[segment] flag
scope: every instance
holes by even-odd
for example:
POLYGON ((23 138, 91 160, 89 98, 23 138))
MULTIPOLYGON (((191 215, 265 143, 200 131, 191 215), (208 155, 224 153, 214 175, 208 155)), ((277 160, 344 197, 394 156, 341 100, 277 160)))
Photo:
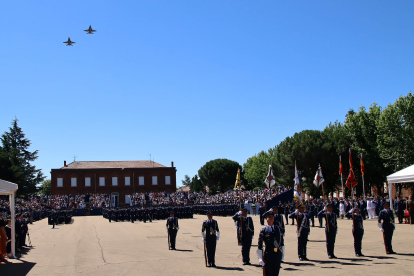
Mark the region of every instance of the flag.
POLYGON ((316 187, 319 187, 324 181, 320 164, 319 165, 319 166, 315 176, 314 182, 313 182, 316 187))
POLYGON ((296 161, 295 164, 295 177, 294 194, 294 200, 299 201, 300 204, 303 205, 302 202, 302 195, 301 191, 300 182, 296 165, 296 161))
POLYGON ((357 181, 354 174, 352 170, 350 170, 350 172, 346 182, 346 186, 350 189, 355 187, 357 185, 357 181))
POLYGON ((365 167, 364 166, 362 155, 362 153, 360 157, 361 168, 361 172, 364 176, 365 167))
POLYGON ((351 153, 351 149, 349 149, 349 158, 350 170, 354 169, 353 168, 352 160, 351 153))
POLYGON ((341 160, 341 156, 339 156, 339 175, 342 175, 343 173, 343 169, 341 160))
POLYGON ((272 169, 271 170, 271 165, 269 165, 269 171, 267 176, 264 182, 265 182, 265 183, 269 188, 273 186, 274 184, 275 186, 275 182, 272 169))
POLYGON ((241 169, 239 169, 236 177, 236 180, 234 188, 240 188, 241 182, 240 173, 241 169))

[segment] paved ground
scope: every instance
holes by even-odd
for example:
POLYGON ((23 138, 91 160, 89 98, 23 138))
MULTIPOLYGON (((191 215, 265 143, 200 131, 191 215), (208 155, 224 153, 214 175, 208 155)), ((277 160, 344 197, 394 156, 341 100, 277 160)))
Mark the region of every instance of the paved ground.
MULTIPOLYGON (((29 226, 33 248, 22 254, 20 259, 7 264, 0 264, 0 275, 142 275, 262 275, 262 270, 258 263, 255 252, 256 248, 252 246, 251 257, 253 266, 242 266, 240 249, 237 245, 235 228, 231 218, 216 217, 221 231, 221 237, 217 244, 216 262, 217 268, 206 268, 204 263, 203 246, 200 235, 201 226, 204 216, 197 216, 193 219, 183 219, 179 221, 180 229, 177 239, 177 251, 168 251, 165 221, 156 221, 152 223, 110 223, 101 217, 76 217, 72 225, 60 225, 52 230, 45 219, 29 226)), ((368 275, 414 275, 414 226, 406 225, 398 225, 393 240, 393 246, 398 255, 385 255, 382 234, 379 230, 376 221, 365 221, 365 235, 363 241, 363 252, 367 257, 357 258, 354 254, 350 220, 339 220, 339 228, 335 250, 338 259, 328 260, 324 238, 324 228, 311 228, 308 246, 308 257, 311 261, 299 262, 297 255, 296 227, 288 225, 285 239, 286 255, 280 275, 334 275, 368 275)), ((258 217, 253 217, 256 228, 256 234, 252 244, 257 245, 257 237, 260 227, 258 217)))

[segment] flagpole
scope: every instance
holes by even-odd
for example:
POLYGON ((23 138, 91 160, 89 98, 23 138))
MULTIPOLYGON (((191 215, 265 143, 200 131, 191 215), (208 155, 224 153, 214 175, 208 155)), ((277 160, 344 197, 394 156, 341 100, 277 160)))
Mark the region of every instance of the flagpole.
POLYGON ((365 200, 365 192, 364 179, 364 174, 362 174, 363 186, 363 190, 364 202, 365 200))
POLYGON ((345 199, 345 192, 343 184, 343 180, 342 173, 341 174, 341 179, 342 189, 343 195, 343 199, 345 199))

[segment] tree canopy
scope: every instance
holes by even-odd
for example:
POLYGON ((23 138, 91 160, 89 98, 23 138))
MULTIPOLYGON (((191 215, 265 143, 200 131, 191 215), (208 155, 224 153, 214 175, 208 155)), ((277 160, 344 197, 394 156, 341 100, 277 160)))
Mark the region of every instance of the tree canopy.
POLYGON ((202 184, 209 187, 210 193, 214 194, 218 191, 223 192, 233 188, 235 183, 236 177, 238 170, 242 168, 239 163, 226 159, 216 159, 208 162, 198 170, 198 175, 200 178, 202 184))

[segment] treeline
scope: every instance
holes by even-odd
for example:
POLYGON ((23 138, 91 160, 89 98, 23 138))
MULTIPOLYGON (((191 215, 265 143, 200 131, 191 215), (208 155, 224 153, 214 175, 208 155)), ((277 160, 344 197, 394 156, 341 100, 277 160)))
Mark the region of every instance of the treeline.
POLYGON ((36 150, 30 153, 29 148, 31 144, 29 140, 25 136, 22 130, 18 125, 18 120, 16 119, 12 121, 12 126, 1 136, 0 155, 0 179, 18 184, 17 196, 32 194, 38 191, 36 185, 41 183, 45 178, 40 170, 30 163, 34 161, 38 158, 38 151, 36 150))
MULTIPOLYGON (((348 151, 351 147, 355 175, 358 181, 356 189, 357 195, 361 195, 363 190, 359 158, 362 153, 365 169, 365 191, 369 194, 372 188, 381 191, 387 175, 414 164, 414 108, 413 97, 410 91, 408 95, 399 97, 394 104, 389 104, 385 109, 374 103, 367 109, 361 105, 358 111, 351 110, 346 114, 344 122, 337 121, 326 126, 324 130, 305 130, 288 137, 275 147, 257 154, 248 159, 243 165, 242 178, 244 186, 248 189, 265 188, 264 180, 268 173, 268 165, 271 164, 278 185, 294 187, 295 160, 296 162, 303 189, 311 195, 318 196, 322 194, 321 188, 316 188, 313 184, 315 174, 320 163, 325 181, 323 190, 327 194, 341 188, 341 178, 339 174, 339 157, 342 157, 344 187, 349 171, 348 151)), ((194 191, 203 191, 207 185, 211 192, 227 190, 233 188, 237 171, 241 166, 236 162, 225 159, 216 159, 206 163, 193 178, 186 176, 183 185, 188 186, 194 191)), ((413 184, 404 184, 408 186, 413 184)))
MULTIPOLYGON (((408 95, 399 97, 394 104, 389 104, 385 109, 374 103, 367 109, 361 106, 357 112, 350 110, 346 116, 343 123, 337 122, 331 123, 323 130, 305 130, 287 138, 278 145, 267 151, 263 151, 248 159, 243 166, 244 177, 249 187, 264 186, 263 181, 268 172, 268 164, 272 165, 277 184, 293 187, 294 183, 295 160, 297 165, 303 188, 311 195, 319 196, 322 192, 320 188, 316 188, 312 182, 320 163, 325 181, 324 186, 325 193, 329 193, 341 188, 341 178, 339 174, 339 155, 342 159, 344 187, 349 172, 348 149, 351 148, 355 175, 358 181, 357 194, 361 195, 363 190, 359 158, 362 153, 365 169, 365 191, 370 193, 371 187, 380 191, 386 181, 386 176, 394 172, 414 164, 414 100, 411 91, 408 95)), ((413 184, 405 184, 409 186, 413 184)))

